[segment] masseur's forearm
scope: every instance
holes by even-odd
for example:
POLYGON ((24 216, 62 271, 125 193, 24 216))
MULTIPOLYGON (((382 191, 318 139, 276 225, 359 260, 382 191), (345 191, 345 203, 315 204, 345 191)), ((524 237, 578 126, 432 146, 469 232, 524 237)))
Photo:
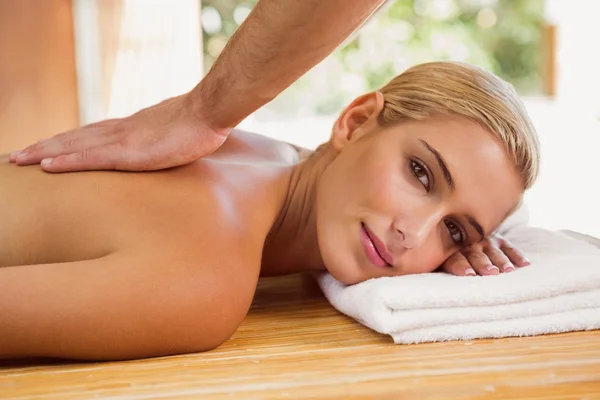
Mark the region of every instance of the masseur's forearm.
POLYGON ((274 98, 292 83, 329 54, 366 20, 385 1, 381 0, 260 0, 246 20, 235 33, 207 75, 190 94, 192 105, 207 123, 216 129, 231 129, 251 113, 274 98))

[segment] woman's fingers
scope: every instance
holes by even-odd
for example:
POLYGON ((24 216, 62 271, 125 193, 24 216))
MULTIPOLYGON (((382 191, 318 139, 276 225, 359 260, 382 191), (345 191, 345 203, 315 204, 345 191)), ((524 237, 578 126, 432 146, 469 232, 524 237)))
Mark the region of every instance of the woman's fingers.
POLYGON ((460 250, 446 260, 442 266, 442 270, 448 273, 459 276, 494 275, 499 274, 499 269, 493 265, 487 256, 478 245, 477 248, 462 252, 460 250))
POLYGON ((500 269, 492 262, 488 256, 484 251, 482 247, 478 246, 472 246, 466 253, 465 255, 468 261, 471 266, 477 273, 479 275, 485 276, 486 275, 496 275, 500 273, 500 269))
POLYGON ((510 272, 514 271, 515 267, 507 255, 499 248, 495 246, 488 246, 484 251, 491 263, 498 268, 499 272, 510 272))
POLYGON ((458 276, 476 276, 477 274, 475 270, 471 266, 469 262, 463 254, 459 251, 458 251, 447 259, 442 265, 441 269, 445 272, 458 276))
POLYGON ((505 240, 504 239, 500 245, 500 249, 516 267, 524 267, 530 265, 531 263, 523 254, 510 243, 505 240))
POLYGON ((489 275, 495 275, 514 271, 516 267, 522 267, 530 265, 530 261, 518 250, 509 242, 499 236, 492 236, 459 251, 447 259, 442 266, 441 269, 449 273, 460 276, 489 275))

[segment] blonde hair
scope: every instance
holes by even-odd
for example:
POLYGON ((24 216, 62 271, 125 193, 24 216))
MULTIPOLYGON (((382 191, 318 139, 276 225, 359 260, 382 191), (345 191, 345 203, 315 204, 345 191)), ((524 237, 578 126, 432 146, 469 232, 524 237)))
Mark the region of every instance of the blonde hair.
POLYGON ((400 74, 379 90, 384 96, 384 107, 378 117, 378 122, 384 127, 407 120, 422 120, 430 117, 444 115, 455 115, 464 117, 476 123, 495 136, 502 142, 509 157, 523 178, 524 189, 530 189, 539 174, 539 144, 537 135, 524 107, 515 90, 511 85, 494 75, 476 66, 457 62, 431 62, 412 67, 400 74))

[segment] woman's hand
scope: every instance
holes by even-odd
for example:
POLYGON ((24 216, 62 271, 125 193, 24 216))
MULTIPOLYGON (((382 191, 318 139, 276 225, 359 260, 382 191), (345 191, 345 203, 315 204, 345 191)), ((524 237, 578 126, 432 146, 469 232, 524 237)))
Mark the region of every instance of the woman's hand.
POLYGON ((10 161, 20 165, 40 164, 46 172, 65 172, 87 170, 105 170, 144 171, 157 170, 187 164, 213 152, 226 140, 228 132, 215 130, 207 124, 204 118, 193 109, 187 95, 182 95, 142 110, 126 118, 103 121, 66 132, 42 141, 28 147, 22 151, 11 154, 10 161))
POLYGON ((495 234, 483 240, 457 252, 446 260, 441 266, 441 270, 445 272, 460 276, 493 275, 514 271, 518 267, 523 267, 531 264, 529 260, 519 251, 515 248, 505 239, 499 235, 495 234))

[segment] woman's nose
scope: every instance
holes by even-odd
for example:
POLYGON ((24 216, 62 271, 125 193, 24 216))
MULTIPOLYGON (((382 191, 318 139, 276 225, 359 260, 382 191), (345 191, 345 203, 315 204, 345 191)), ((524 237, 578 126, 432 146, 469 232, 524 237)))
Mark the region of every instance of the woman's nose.
POLYGON ((399 221, 394 227, 398 233, 399 239, 403 246, 408 249, 413 249, 421 247, 425 243, 427 239, 435 229, 438 224, 439 218, 434 214, 429 214, 421 217, 413 216, 403 221, 399 221))

